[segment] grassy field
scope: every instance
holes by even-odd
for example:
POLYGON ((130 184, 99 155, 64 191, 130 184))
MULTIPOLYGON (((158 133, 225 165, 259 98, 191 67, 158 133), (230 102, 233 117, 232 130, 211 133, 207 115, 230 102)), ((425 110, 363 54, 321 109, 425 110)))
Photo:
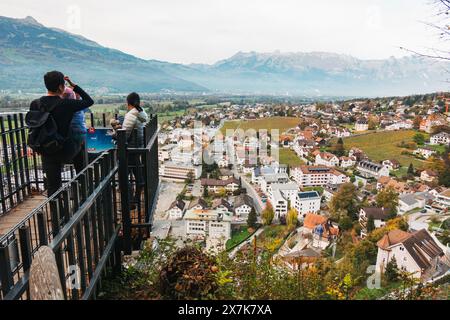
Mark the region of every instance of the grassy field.
POLYGON ((290 167, 294 166, 298 166, 304 164, 304 162, 299 158, 295 152, 290 149, 286 148, 279 148, 279 160, 280 164, 285 164, 290 166, 290 167))
POLYGON ((346 149, 350 149, 352 147, 357 147, 364 151, 369 157, 371 160, 378 161, 389 159, 397 159, 402 166, 409 166, 410 162, 417 168, 423 167, 426 162, 410 156, 401 154, 404 149, 396 145, 403 141, 407 143, 413 141, 413 137, 417 132, 413 130, 405 130, 403 131, 388 131, 373 133, 345 138, 344 141, 344 145, 346 149))
POLYGON ((232 236, 226 243, 226 250, 233 248, 244 241, 252 235, 254 233, 250 233, 247 226, 243 226, 238 229, 239 230, 235 230, 232 232, 232 236))
POLYGON ((252 120, 246 120, 226 121, 221 129, 222 133, 225 134, 227 129, 237 129, 237 128, 245 130, 250 129, 260 130, 261 129, 265 129, 269 130, 276 129, 280 130, 280 134, 289 129, 295 127, 299 124, 300 120, 294 117, 270 117, 272 118, 267 118, 252 120))

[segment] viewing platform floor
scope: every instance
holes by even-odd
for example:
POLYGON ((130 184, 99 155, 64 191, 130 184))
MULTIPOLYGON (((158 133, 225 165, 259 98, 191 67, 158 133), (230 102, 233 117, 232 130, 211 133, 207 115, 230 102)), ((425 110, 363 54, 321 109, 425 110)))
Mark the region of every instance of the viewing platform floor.
POLYGON ((35 194, 27 198, 21 203, 12 209, 7 213, 0 216, 0 237, 7 233, 11 229, 18 224, 33 210, 46 200, 47 198, 45 194, 35 194))

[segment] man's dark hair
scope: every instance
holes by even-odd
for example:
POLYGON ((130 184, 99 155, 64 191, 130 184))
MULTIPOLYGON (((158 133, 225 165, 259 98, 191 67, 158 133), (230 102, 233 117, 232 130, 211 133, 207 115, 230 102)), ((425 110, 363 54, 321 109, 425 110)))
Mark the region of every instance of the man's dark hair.
POLYGON ((143 109, 140 106, 140 96, 135 92, 131 92, 127 97, 127 103, 140 111, 143 109))
POLYGON ((64 78, 64 74, 58 71, 49 71, 51 72, 47 72, 44 76, 44 82, 46 87, 48 91, 53 92, 57 92, 59 88, 60 85, 64 85, 65 81, 64 78))

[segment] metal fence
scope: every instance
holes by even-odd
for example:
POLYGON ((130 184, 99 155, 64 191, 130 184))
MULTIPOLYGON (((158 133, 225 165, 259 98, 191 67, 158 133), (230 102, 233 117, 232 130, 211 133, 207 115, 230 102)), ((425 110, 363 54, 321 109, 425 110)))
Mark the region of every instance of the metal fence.
POLYGON ((41 160, 39 155, 33 153, 31 149, 27 147, 26 141, 27 129, 24 120, 24 114, 10 114, 6 116, 0 116, 0 215, 4 214, 16 206, 29 196, 34 192, 38 192, 43 190, 43 176, 41 166, 41 160))
MULTIPOLYGON (((159 187, 157 137, 157 117, 152 115, 144 130, 144 147, 129 148, 129 140, 124 130, 119 130, 118 135, 117 148, 103 153, 92 162, 81 172, 68 182, 64 183, 62 188, 29 214, 17 225, 0 239, 0 299, 30 299, 29 274, 34 255, 41 246, 48 245, 55 254, 61 282, 66 299, 84 299, 95 298, 102 276, 110 270, 119 270, 121 266, 121 251, 128 255, 134 249, 138 249, 149 235, 159 187), (133 203, 132 193, 136 194, 137 203, 133 203), (136 159, 130 162, 130 158, 136 159)), ((131 139, 137 136, 134 131, 131 139)))
POLYGON ((157 116, 152 116, 144 129, 143 136, 144 146, 138 146, 136 141, 138 141, 135 130, 131 137, 127 138, 125 130, 119 130, 117 135, 118 159, 120 164, 119 179, 121 185, 128 184, 128 195, 122 188, 121 203, 121 210, 123 219, 124 247, 124 252, 127 254, 131 253, 132 248, 138 248, 142 241, 149 236, 153 215, 157 201, 157 197, 159 189, 158 156, 158 151, 157 128, 158 127, 157 116))

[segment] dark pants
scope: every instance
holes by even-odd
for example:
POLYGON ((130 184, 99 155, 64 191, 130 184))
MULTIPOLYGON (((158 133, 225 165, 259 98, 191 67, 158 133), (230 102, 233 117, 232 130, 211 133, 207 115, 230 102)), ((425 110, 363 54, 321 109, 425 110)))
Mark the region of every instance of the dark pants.
POLYGON ((69 163, 73 160, 74 156, 78 154, 80 150, 80 144, 73 141, 67 141, 62 151, 56 154, 50 155, 41 154, 42 164, 44 173, 46 177, 46 184, 48 197, 55 193, 62 185, 62 181, 61 177, 62 169, 63 165, 69 163))
POLYGON ((133 154, 135 155, 129 155, 128 164, 131 168, 129 173, 133 175, 135 184, 134 189, 134 197, 132 194, 132 188, 129 188, 129 197, 131 201, 132 207, 136 207, 134 206, 140 203, 140 197, 143 190, 144 184, 144 173, 142 169, 142 163, 139 155, 133 154))
POLYGON ((88 158, 88 154, 86 148, 86 143, 85 138, 81 143, 80 151, 74 156, 73 161, 74 167, 77 174, 81 172, 88 164, 89 163, 88 158))

